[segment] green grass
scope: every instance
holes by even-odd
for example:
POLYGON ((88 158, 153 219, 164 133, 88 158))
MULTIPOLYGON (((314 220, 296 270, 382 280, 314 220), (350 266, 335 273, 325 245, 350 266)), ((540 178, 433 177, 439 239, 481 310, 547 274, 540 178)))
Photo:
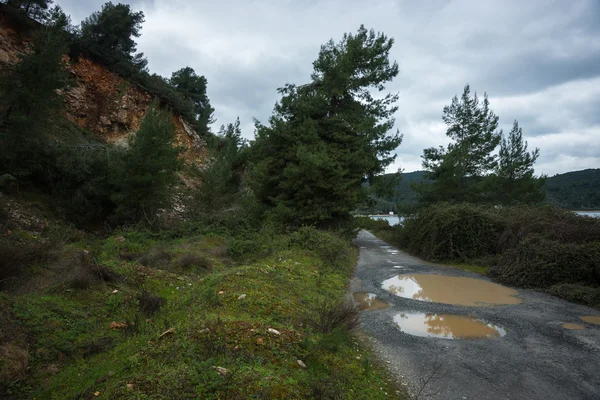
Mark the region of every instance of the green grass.
POLYGON ((484 266, 475 265, 466 263, 451 263, 450 265, 455 268, 456 268, 476 273, 483 275, 487 275, 488 271, 488 268, 484 266))
MULTIPOLYGON (((363 399, 406 398, 389 379, 386 372, 352 334, 342 327, 327 333, 320 333, 311 327, 320 305, 338 300, 345 292, 357 252, 349 246, 342 248, 344 254, 334 259, 345 263, 332 263, 332 255, 320 246, 310 250, 296 244, 298 237, 280 237, 274 251, 249 263, 233 263, 217 249, 226 245, 228 238, 200 236, 182 239, 161 239, 139 232, 122 232, 103 240, 79 241, 66 248, 88 249, 97 262, 125 278, 118 282, 97 282, 89 289, 77 290, 59 282, 29 294, 8 296, 9 311, 15 324, 28 339, 30 368, 26 379, 0 384, 21 398, 65 399, 78 398, 119 399, 169 399, 178 398, 229 399, 263 398, 268 399, 342 398, 363 399), (147 252, 158 244, 174 258, 189 251, 203 254, 213 262, 212 270, 192 267, 183 270, 169 260, 153 268, 119 258, 121 252, 147 252), (157 313, 149 317, 140 314, 138 300, 142 289, 167 300, 157 313), (117 330, 109 328, 112 321, 127 323, 128 329, 117 330), (216 367, 226 368, 224 376, 216 367)), ((48 279, 54 282, 61 277, 48 272, 48 279)))

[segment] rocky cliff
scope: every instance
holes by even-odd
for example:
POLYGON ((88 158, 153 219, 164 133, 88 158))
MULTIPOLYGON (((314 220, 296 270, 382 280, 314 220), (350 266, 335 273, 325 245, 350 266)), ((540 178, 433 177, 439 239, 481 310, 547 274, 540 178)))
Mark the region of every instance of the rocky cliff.
MULTIPOLYGON (((151 95, 135 84, 129 82, 103 66, 83 57, 73 63, 65 56, 65 64, 75 83, 63 92, 66 105, 66 117, 80 127, 92 133, 105 142, 118 145, 127 145, 128 139, 139 129, 140 123, 152 100, 151 95)), ((29 49, 30 39, 16 28, 6 13, 0 13, 0 70, 10 69, 29 49)), ((191 127, 181 117, 174 115, 173 120, 175 127, 175 143, 184 148, 183 156, 186 162, 201 164, 207 155, 205 143, 191 127)))

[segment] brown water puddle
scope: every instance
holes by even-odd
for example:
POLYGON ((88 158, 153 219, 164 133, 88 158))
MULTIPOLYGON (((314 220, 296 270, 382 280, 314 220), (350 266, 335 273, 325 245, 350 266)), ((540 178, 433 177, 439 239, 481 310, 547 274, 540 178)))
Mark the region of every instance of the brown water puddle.
POLYGON ((375 310, 388 308, 389 304, 377 298, 375 294, 371 293, 361 292, 354 292, 353 295, 354 300, 358 303, 359 309, 364 310, 375 310))
POLYGON ((507 332, 502 328, 492 324, 488 324, 481 320, 466 316, 459 315, 445 314, 405 313, 401 313, 394 316, 394 321, 398 326, 402 332, 412 335, 424 337, 429 337, 447 339, 471 339, 497 337, 503 337, 507 332))
POLYGON ((485 306, 499 304, 521 304, 523 300, 517 297, 518 291, 500 285, 479 279, 428 274, 407 274, 395 276, 382 282, 382 288, 400 297, 423 301, 468 306, 485 306))
POLYGON ((591 324, 600 325, 600 316, 580 316, 579 318, 583 321, 591 324))
POLYGON ((573 330, 581 330, 585 329, 585 326, 580 324, 570 323, 563 323, 561 326, 566 329, 573 330))

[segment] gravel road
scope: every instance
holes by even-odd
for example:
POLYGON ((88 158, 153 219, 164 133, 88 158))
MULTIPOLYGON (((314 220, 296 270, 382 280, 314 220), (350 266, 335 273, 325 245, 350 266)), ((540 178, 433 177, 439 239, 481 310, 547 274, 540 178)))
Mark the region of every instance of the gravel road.
POLYGON ((600 399, 600 326, 582 322, 578 316, 600 315, 599 311, 530 290, 519 289, 519 295, 523 300, 523 304, 470 307, 420 301, 398 297, 382 289, 380 284, 387 279, 404 273, 435 274, 489 280, 479 275, 450 267, 429 263, 400 251, 392 254, 387 244, 363 229, 355 240, 355 244, 360 247, 360 257, 355 275, 351 282, 351 292, 372 292, 392 306, 386 309, 362 311, 360 317, 361 330, 367 336, 382 359, 398 379, 407 384, 412 395, 422 399, 600 399), (419 312, 439 314, 459 314, 471 316, 504 328, 507 335, 501 337, 465 340, 457 340, 413 336, 402 332, 394 322, 393 317, 402 312, 419 312), (564 323, 574 323, 586 325, 584 330, 569 330, 560 326, 564 323), (404 266, 401 271, 393 266, 404 266))

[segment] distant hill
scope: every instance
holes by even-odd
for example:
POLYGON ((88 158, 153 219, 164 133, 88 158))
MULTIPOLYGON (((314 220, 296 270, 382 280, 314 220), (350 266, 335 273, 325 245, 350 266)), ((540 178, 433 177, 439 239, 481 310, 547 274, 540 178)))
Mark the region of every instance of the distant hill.
MULTIPOLYGON (((546 183, 547 196, 546 202, 563 208, 577 210, 600 210, 600 169, 585 169, 587 170, 576 171, 560 174, 547 178, 546 183)), ((395 205, 410 205, 415 204, 418 200, 416 192, 412 189, 411 184, 423 181, 426 171, 413 171, 415 172, 401 173, 402 180, 396 187, 393 196, 384 198, 377 199, 377 204, 369 211, 373 213, 386 213, 389 211, 397 211, 395 205)))
POLYGON ((565 208, 576 210, 595 210, 600 209, 600 169, 585 169, 587 170, 575 171, 556 175, 547 179, 546 183, 547 195, 546 202, 565 208))

